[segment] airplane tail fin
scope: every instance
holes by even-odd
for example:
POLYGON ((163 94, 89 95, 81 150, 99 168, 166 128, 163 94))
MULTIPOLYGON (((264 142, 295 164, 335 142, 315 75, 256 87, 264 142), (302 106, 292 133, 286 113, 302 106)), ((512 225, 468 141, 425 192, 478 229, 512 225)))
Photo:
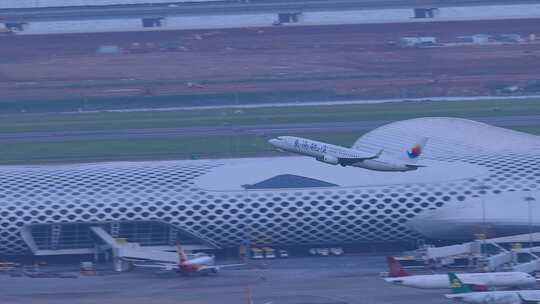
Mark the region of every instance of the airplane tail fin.
POLYGON ((419 140, 419 142, 414 145, 406 151, 406 155, 408 160, 411 161, 415 161, 419 159, 424 151, 426 145, 428 141, 428 137, 424 137, 419 140))
POLYGON ((410 276, 410 272, 409 274, 394 257, 390 256, 387 257, 387 262, 389 270, 389 273, 390 277, 399 277, 410 276))
POLYGON ((450 286, 452 290, 452 293, 456 294, 463 293, 467 293, 472 292, 472 290, 469 285, 465 284, 459 279, 455 273, 451 272, 448 273, 448 274, 450 286))
POLYGON ((179 258, 179 263, 180 265, 185 263, 188 260, 186 255, 179 241, 177 241, 176 246, 177 253, 179 258))

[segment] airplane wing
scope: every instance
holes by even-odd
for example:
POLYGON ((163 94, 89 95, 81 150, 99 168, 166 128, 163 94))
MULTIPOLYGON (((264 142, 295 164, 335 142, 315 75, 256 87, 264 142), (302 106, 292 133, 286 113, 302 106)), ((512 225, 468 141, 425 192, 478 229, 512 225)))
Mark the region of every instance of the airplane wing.
POLYGON ((482 292, 489 291, 489 287, 487 285, 479 284, 470 284, 464 283, 467 285, 473 290, 471 291, 478 292, 482 292))
POLYGON ((376 154, 375 155, 366 153, 366 155, 361 157, 348 158, 338 157, 339 164, 345 165, 346 166, 350 165, 366 160, 375 159, 380 157, 383 152, 383 150, 381 150, 376 154))
POLYGON ((419 168, 426 167, 426 165, 416 165, 406 164, 407 167, 411 169, 415 170, 419 168))
POLYGON ((216 265, 209 265, 204 267, 205 270, 219 270, 225 268, 233 268, 237 267, 246 266, 247 264, 243 263, 245 264, 234 264, 216 265))
POLYGON ((177 270, 179 269, 178 265, 174 264, 160 263, 156 264, 132 264, 136 267, 145 268, 151 268, 158 269, 166 271, 172 271, 177 270))
POLYGON ((518 296, 521 304, 539 304, 540 302, 540 298, 533 299, 524 297, 523 296, 522 294, 518 292, 518 296))
POLYGON ((205 274, 211 274, 211 273, 215 274, 219 272, 222 268, 230 268, 242 266, 247 265, 248 264, 227 264, 225 265, 207 265, 203 266, 197 270, 198 273, 205 274))
POLYGON ((463 300, 464 298, 463 294, 445 294, 444 296, 449 299, 458 300, 463 300))
POLYGON ((243 263, 241 264, 233 264, 217 265, 213 265, 214 267, 223 268, 230 268, 244 266, 248 265, 244 263, 243 263))

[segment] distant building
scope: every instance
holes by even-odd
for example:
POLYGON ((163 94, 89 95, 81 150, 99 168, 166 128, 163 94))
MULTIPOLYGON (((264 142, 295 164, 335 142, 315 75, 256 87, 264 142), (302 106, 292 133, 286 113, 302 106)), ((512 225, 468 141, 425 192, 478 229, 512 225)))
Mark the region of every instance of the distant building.
POLYGON ((406 1, 390 5, 374 8, 362 1, 351 2, 351 6, 343 9, 335 8, 330 1, 312 3, 308 1, 300 8, 290 9, 285 1, 275 1, 275 7, 271 8, 263 1, 250 2, 249 7, 235 5, 235 1, 209 0, 1 0, 0 5, 0 18, 7 24, 10 31, 18 35, 118 32, 148 31, 190 30, 283 26, 312 26, 350 24, 371 24, 464 21, 477 20, 500 20, 537 18, 540 4, 467 5, 447 4, 441 7, 432 7, 422 8, 414 7, 406 1), (41 15, 26 8, 47 8, 41 15), (134 9, 128 5, 154 4, 134 9), (20 9, 16 14, 7 9, 20 9), (74 7, 68 10, 53 7, 74 7), (215 2, 213 5, 205 5, 204 2, 215 2), (188 2, 200 2, 197 6, 188 2), (221 6, 225 9, 217 9, 215 5, 221 6), (98 10, 91 6, 101 6, 98 10))
POLYGON ((414 18, 421 18, 419 19, 428 18, 434 18, 438 16, 439 14, 439 8, 415 8, 414 11, 414 18))
POLYGON ((491 37, 491 35, 483 34, 474 34, 476 35, 466 36, 458 36, 457 38, 462 42, 466 43, 481 44, 485 44, 489 42, 491 37))
POLYGON ((430 37, 427 36, 423 37, 402 37, 399 41, 399 45, 403 47, 412 47, 429 46, 433 46, 437 44, 437 38, 435 37, 430 37))
POLYGON ((491 35, 481 34, 477 34, 472 36, 471 37, 471 42, 475 44, 485 44, 489 42, 490 36, 491 35))
POLYGON ((518 34, 503 34, 495 36, 495 40, 499 41, 500 42, 514 43, 518 43, 523 41, 523 38, 518 34))
POLYGON ((73 7, 96 6, 119 5, 149 4, 163 4, 181 2, 200 2, 221 1, 219 0, 176 0, 178 1, 170 0, 2 0, 0 3, 0 9, 13 8, 36 8, 59 7, 73 7))

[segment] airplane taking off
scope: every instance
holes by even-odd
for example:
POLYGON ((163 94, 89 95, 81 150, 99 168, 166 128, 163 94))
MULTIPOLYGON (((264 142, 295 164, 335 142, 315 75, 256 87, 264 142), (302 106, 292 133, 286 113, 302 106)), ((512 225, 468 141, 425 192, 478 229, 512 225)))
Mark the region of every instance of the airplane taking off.
POLYGON ((418 143, 408 150, 403 152, 403 156, 400 156, 387 154, 382 150, 375 154, 355 149, 330 144, 303 138, 290 136, 281 136, 269 140, 269 143, 280 150, 313 157, 317 160, 328 164, 346 166, 358 167, 376 171, 411 171, 426 166, 417 163, 427 142, 428 138, 422 138, 418 143))
MULTIPOLYGON (((487 273, 461 273, 457 276, 462 280, 474 291, 486 291, 490 288, 503 288, 530 287, 536 285, 536 279, 532 276, 523 272, 489 272, 487 273)), ((387 257, 390 277, 384 279, 386 282, 403 286, 424 289, 446 289, 450 288, 448 281, 448 276, 444 274, 418 275, 412 275, 402 268, 398 261, 393 257, 387 257)))
POLYGON ((540 303, 540 290, 520 290, 498 291, 494 291, 474 292, 468 285, 464 283, 453 273, 448 273, 449 283, 452 289, 452 294, 446 294, 445 297, 464 303, 481 304, 536 304, 540 303))
POLYGON ((142 264, 133 264, 137 267, 155 268, 159 269, 163 271, 175 271, 185 275, 196 274, 216 274, 220 269, 228 267, 234 267, 243 266, 246 264, 236 264, 218 265, 214 265, 214 257, 205 255, 206 256, 198 256, 189 260, 179 242, 177 242, 177 253, 179 258, 178 263, 164 263, 142 264))

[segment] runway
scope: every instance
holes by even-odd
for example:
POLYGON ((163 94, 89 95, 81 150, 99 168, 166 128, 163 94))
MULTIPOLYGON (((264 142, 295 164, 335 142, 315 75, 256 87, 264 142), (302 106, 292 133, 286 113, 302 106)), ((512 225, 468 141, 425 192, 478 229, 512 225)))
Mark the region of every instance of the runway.
POLYGON ((516 4, 538 3, 533 0, 510 1, 506 0, 416 0, 412 1, 406 0, 363 0, 359 1, 351 0, 343 0, 329 1, 325 0, 299 1, 276 1, 221 1, 190 3, 181 3, 171 7, 167 4, 110 6, 41 8, 27 9, 0 9, 0 20, 5 20, 9 22, 24 22, 41 20, 84 19, 94 19, 116 17, 158 17, 192 15, 237 14, 252 13, 263 13, 301 10, 305 11, 328 10, 376 9, 387 8, 408 8, 417 6, 434 7, 516 4))
MULTIPOLYGON (((43 142, 68 141, 91 140, 120 139, 153 138, 184 137, 209 136, 239 136, 246 135, 267 136, 288 135, 323 132, 345 132, 349 131, 363 133, 394 121, 392 120, 374 120, 370 121, 346 122, 291 123, 281 124, 266 124, 223 126, 208 126, 177 128, 120 129, 116 130, 112 129, 102 130, 84 131, 42 132, 0 133, 0 143, 43 142)), ((540 115, 520 116, 476 117, 466 117, 469 119, 501 127, 515 127, 536 126, 540 125, 540 115)))
POLYGON ((379 271, 385 271, 386 267, 383 256, 368 256, 353 255, 340 257, 292 257, 286 260, 264 260, 265 267, 240 270, 224 270, 215 276, 201 277, 182 277, 175 274, 157 275, 153 272, 140 272, 136 271, 119 274, 109 274, 93 277, 80 277, 76 279, 51 279, 13 278, 0 274, 0 283, 3 288, 0 298, 1 303, 63 304, 72 303, 145 304, 149 303, 172 304, 186 303, 195 304, 213 304, 248 303, 246 288, 250 286, 253 303, 296 304, 446 304, 453 303, 444 297, 445 290, 421 290, 389 285, 378 276, 379 271))
MULTIPOLYGON (((247 109, 262 108, 285 107, 327 106, 342 105, 356 105, 394 103, 409 102, 413 101, 418 102, 425 102, 436 101, 441 102, 464 101, 502 100, 506 100, 511 99, 516 101, 520 100, 539 99, 540 95, 524 95, 522 96, 513 96, 509 98, 506 96, 472 96, 450 97, 411 98, 382 99, 366 100, 349 100, 327 101, 312 101, 290 102, 260 103, 248 103, 232 104, 228 103, 211 105, 199 105, 176 107, 142 108, 114 109, 110 110, 105 110, 105 112, 119 113, 136 112, 161 112, 176 111, 230 109, 247 109)), ((83 113, 98 113, 104 111, 90 110, 83 113)))

